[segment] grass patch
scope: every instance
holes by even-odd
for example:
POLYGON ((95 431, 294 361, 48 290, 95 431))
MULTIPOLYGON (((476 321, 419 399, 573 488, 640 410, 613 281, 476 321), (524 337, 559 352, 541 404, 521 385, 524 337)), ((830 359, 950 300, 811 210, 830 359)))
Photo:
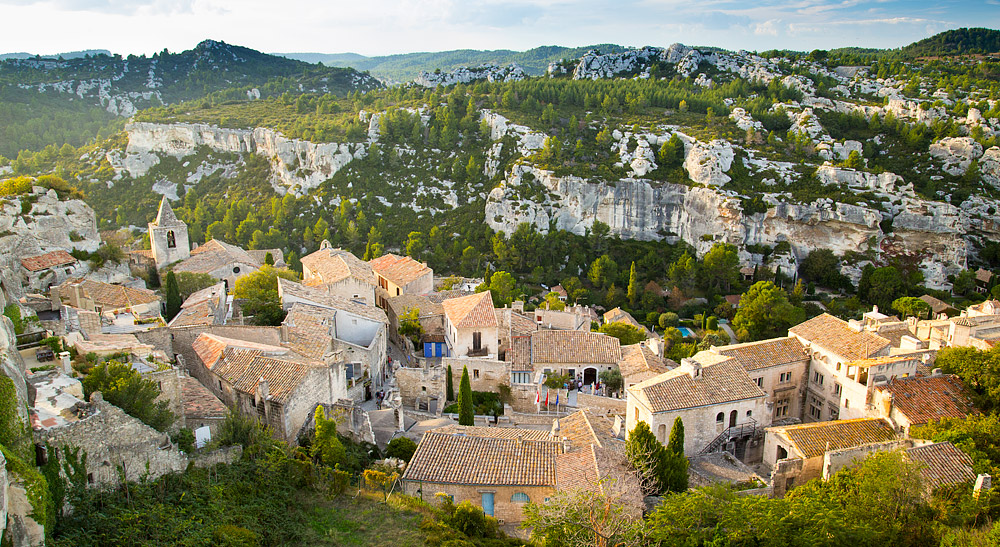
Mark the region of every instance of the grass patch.
POLYGON ((313 495, 302 495, 300 501, 303 507, 309 507, 305 515, 308 525, 302 541, 303 545, 358 546, 382 544, 398 547, 422 546, 426 544, 424 534, 419 527, 424 518, 431 515, 431 509, 417 500, 402 500, 403 496, 393 495, 387 505, 364 493, 355 498, 348 493, 331 500, 318 500, 313 495))

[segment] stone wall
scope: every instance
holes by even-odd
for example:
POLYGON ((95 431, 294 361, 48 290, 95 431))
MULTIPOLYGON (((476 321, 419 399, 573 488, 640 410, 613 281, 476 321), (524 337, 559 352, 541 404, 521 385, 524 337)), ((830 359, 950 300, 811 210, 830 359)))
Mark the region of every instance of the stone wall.
POLYGON ((849 467, 865 459, 875 452, 891 451, 913 447, 913 442, 908 440, 898 440, 880 443, 876 443, 836 450, 827 451, 823 456, 822 469, 822 476, 825 481, 845 467, 849 467))
POLYGON ((178 369, 171 368, 166 370, 149 372, 142 374, 143 377, 157 383, 161 392, 154 402, 164 401, 168 401, 168 408, 174 415, 177 418, 171 428, 171 431, 175 431, 183 427, 187 427, 184 422, 184 417, 183 398, 181 386, 181 376, 182 372, 178 369))
POLYGON ((126 414, 119 408, 104 401, 98 392, 91 396, 89 408, 91 414, 80 420, 63 426, 34 432, 36 443, 50 443, 59 449, 69 446, 78 447, 87 454, 87 467, 88 479, 92 484, 110 485, 119 484, 119 469, 123 470, 125 480, 138 481, 144 476, 154 479, 167 473, 183 471, 187 464, 187 458, 171 443, 167 434, 159 432, 126 414))
MULTIPOLYGON (((430 410, 428 405, 431 400, 437 400, 438 402, 435 412, 439 415, 445 405, 446 385, 446 369, 437 366, 433 367, 401 367, 397 369, 395 374, 397 386, 400 392, 403 407, 418 410, 430 410)), ((456 396, 458 384, 455 384, 456 396)))
POLYGON ((144 344, 153 345, 155 350, 161 351, 167 355, 172 357, 174 355, 173 346, 173 341, 171 335, 171 329, 166 327, 161 327, 144 331, 138 331, 133 333, 140 342, 144 344))
POLYGON ((552 496, 555 492, 554 487, 540 486, 527 487, 521 486, 487 485, 480 486, 472 485, 460 485, 411 481, 403 481, 403 490, 407 494, 435 504, 439 502, 434 495, 440 492, 453 496, 455 505, 467 500, 477 507, 482 507, 482 493, 493 493, 494 499, 494 516, 506 523, 519 523, 523 518, 523 509, 527 502, 512 502, 511 498, 517 492, 527 494, 531 502, 543 503, 547 497, 552 496))
POLYGON ((8 509, 7 491, 8 487, 8 480, 6 468, 6 461, 4 455, 0 451, 0 539, 2 539, 6 528, 8 509))
POLYGON ((239 460, 243 452, 242 446, 237 445, 219 449, 209 452, 196 454, 190 461, 196 466, 206 468, 219 464, 231 464, 239 460))

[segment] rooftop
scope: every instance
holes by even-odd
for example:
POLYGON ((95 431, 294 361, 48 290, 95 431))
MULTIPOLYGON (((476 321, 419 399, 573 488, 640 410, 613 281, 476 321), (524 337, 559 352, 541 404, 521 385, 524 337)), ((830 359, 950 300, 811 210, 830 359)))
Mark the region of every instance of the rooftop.
POLYGON ((82 289, 85 296, 93 300, 95 305, 105 308, 119 309, 137 305, 159 302, 160 298, 155 292, 150 290, 110 284, 92 280, 91 279, 79 279, 68 280, 58 287, 62 289, 72 287, 78 287, 82 289))
POLYGON ((768 428, 768 432, 782 433, 789 439, 794 449, 800 453, 801 457, 810 458, 821 456, 827 451, 896 440, 896 433, 888 422, 879 418, 860 418, 856 419, 823 422, 768 428))
POLYGON ((539 432, 529 433, 525 430, 506 430, 502 428, 478 428, 500 431, 522 432, 523 439, 495 436, 472 436, 465 432, 448 433, 437 430, 429 432, 424 435, 403 475, 403 480, 465 485, 556 486, 556 457, 560 451, 560 443, 544 440, 533 440, 528 437, 539 432))
POLYGON ((442 303, 446 317, 457 328, 471 328, 494 327, 498 326, 496 314, 493 304, 491 292, 487 290, 484 292, 446 300, 442 303))
POLYGON ((208 417, 223 417, 227 414, 227 409, 219 399, 200 383, 197 379, 190 377, 184 377, 181 381, 184 414, 187 416, 208 417))
POLYGON ((268 385, 269 399, 282 403, 288 400, 293 391, 302 383, 310 369, 307 364, 267 356, 258 350, 248 350, 228 348, 224 350, 222 359, 212 368, 213 372, 234 386, 236 390, 253 395, 257 393, 258 382, 262 379, 266 380, 268 385))
POLYGON ((344 311, 372 321, 388 323, 388 319, 384 311, 377 307, 360 303, 353 300, 329 293, 318 287, 305 285, 286 279, 278 278, 278 291, 284 305, 288 306, 285 295, 305 301, 315 307, 344 311))
POLYGON ((976 411, 970 393, 958 376, 950 375, 897 378, 875 389, 893 395, 893 406, 910 420, 911 424, 924 424, 946 418, 963 418, 976 411))
POLYGON ((751 371, 808 360, 809 356, 799 340, 793 337, 785 337, 761 341, 730 345, 713 349, 718 354, 735 358, 746 370, 751 371))
POLYGON ((156 218, 154 220, 151 224, 159 227, 184 226, 184 223, 177 219, 172 209, 166 196, 164 196, 161 200, 156 218))
POLYGON ((605 417, 598 416, 592 411, 588 409, 583 409, 557 420, 559 429, 554 440, 565 438, 576 448, 592 445, 607 449, 619 450, 624 448, 624 441, 615 437, 612 430, 613 422, 605 417))
POLYGON ((699 356, 710 363, 702 364, 699 377, 692 377, 689 368, 684 365, 633 386, 627 390, 654 413, 713 405, 761 397, 766 395, 749 376, 737 360, 733 358, 725 358, 718 360, 720 356, 702 352, 694 358, 700 360, 699 356), (712 362, 709 358, 715 358, 718 362, 712 362))
POLYGON ((78 261, 65 250, 56 250, 39 255, 23 258, 19 261, 26 270, 33 272, 41 271, 50 268, 73 264, 78 261))
POLYGON ((375 286, 376 282, 371 266, 348 251, 342 249, 329 247, 329 242, 324 241, 319 250, 301 258, 302 265, 319 277, 318 281, 308 283, 311 285, 336 283, 351 277, 375 286))
POLYGON ((949 442, 942 442, 906 449, 905 454, 911 461, 921 464, 919 470, 925 488, 932 490, 940 486, 963 483, 975 480, 977 475, 973 469, 971 458, 949 442))
POLYGON ((833 353, 848 361, 852 361, 867 358, 877 354, 890 346, 890 341, 882 337, 866 331, 857 331, 851 328, 848 323, 829 314, 824 313, 789 329, 789 333, 793 334, 810 343, 833 353))
POLYGON ((260 267, 261 263, 256 260, 245 250, 236 246, 214 239, 190 251, 191 256, 173 267, 175 272, 210 273, 227 266, 241 264, 254 267, 260 267))
POLYGON ((386 254, 372 260, 368 263, 373 271, 395 284, 402 287, 426 275, 433 274, 433 271, 427 265, 407 256, 401 256, 393 254, 386 254))
POLYGON ((563 331, 541 330, 531 334, 531 362, 543 364, 550 363, 554 364, 563 363, 586 364, 618 364, 622 357, 620 343, 617 338, 601 333, 586 331, 563 331))
POLYGON ((227 348, 254 350, 270 355, 283 355, 289 352, 288 348, 263 344, 225 337, 207 333, 202 333, 193 342, 192 347, 204 365, 211 370, 216 366, 227 348))
POLYGON ((636 374, 645 373, 663 373, 678 367, 677 363, 669 359, 661 358, 644 344, 634 344, 621 347, 622 358, 618 365, 623 377, 627 378, 636 374))
POLYGON ((930 306, 933 314, 945 313, 949 310, 953 310, 954 307, 939 299, 930 295, 925 294, 919 298, 930 306))

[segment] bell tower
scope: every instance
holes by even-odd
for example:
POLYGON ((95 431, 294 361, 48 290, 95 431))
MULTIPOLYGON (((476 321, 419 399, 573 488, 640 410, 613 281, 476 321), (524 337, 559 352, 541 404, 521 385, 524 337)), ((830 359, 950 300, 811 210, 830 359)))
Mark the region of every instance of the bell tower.
POLYGON ((190 254, 190 249, 187 229, 187 225, 176 217, 165 195, 161 200, 157 216, 154 221, 148 224, 148 228, 151 246, 157 268, 161 269, 169 264, 188 258, 190 254))

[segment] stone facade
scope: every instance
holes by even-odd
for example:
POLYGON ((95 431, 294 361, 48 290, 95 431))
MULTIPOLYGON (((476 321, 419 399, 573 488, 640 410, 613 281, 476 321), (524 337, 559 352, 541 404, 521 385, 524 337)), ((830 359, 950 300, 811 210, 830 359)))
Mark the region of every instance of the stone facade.
POLYGON ((452 497, 455 504, 467 501, 481 508, 483 504, 483 494, 493 494, 494 502, 493 516, 505 523, 519 523, 523 518, 523 509, 527 502, 511 501, 515 493, 526 494, 530 501, 536 503, 542 503, 555 493, 555 488, 546 486, 536 486, 532 487, 492 485, 488 486, 462 485, 425 482, 403 481, 403 493, 434 503, 439 501, 434 497, 438 492, 452 497))
POLYGON ((190 257, 190 247, 187 228, 185 223, 177 219, 170 206, 168 200, 165 195, 161 201, 156 219, 147 226, 153 255, 158 268, 162 268, 167 265, 190 257))

